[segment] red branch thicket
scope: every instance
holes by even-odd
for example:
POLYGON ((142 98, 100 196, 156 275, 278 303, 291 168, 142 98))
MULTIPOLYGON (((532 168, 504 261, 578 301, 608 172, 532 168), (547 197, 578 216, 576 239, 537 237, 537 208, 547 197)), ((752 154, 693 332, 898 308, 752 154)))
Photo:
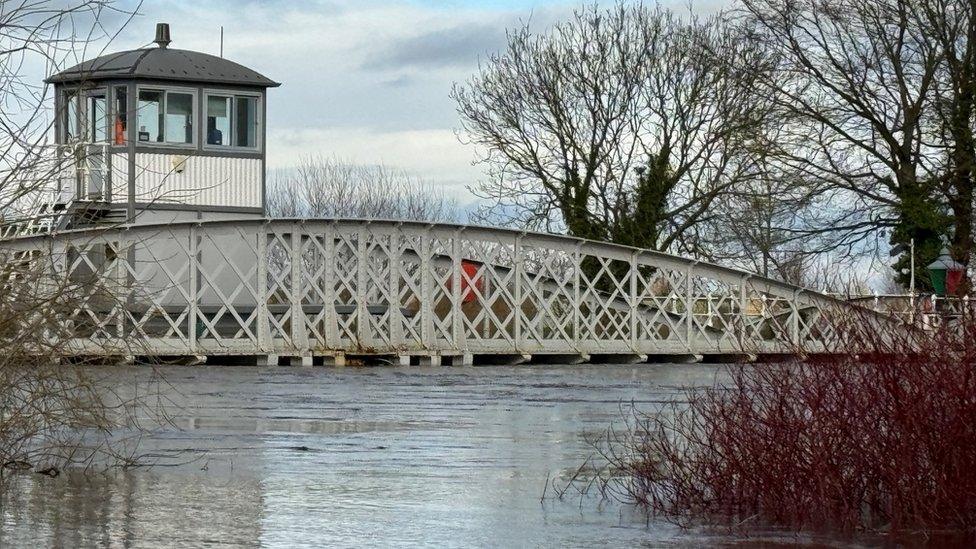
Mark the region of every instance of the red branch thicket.
POLYGON ((607 463, 602 482, 596 484, 605 493, 681 521, 705 521, 783 527, 801 531, 839 531, 971 538, 976 528, 976 316, 970 312, 940 330, 882 328, 870 315, 848 314, 840 324, 850 353, 807 357, 774 364, 736 365, 713 386, 688 390, 686 402, 674 403, 658 414, 635 412, 626 429, 611 429, 598 446, 607 463))

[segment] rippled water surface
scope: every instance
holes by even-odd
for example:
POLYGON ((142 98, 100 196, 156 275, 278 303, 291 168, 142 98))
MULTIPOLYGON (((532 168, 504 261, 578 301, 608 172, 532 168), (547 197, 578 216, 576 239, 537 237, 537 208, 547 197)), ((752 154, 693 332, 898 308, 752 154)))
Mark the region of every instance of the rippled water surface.
MULTIPOLYGON (((596 499, 540 500, 547 477, 567 478, 591 452, 587 441, 620 417, 620 407, 633 401, 646 410, 677 395, 689 384, 713 383, 718 369, 708 365, 607 366, 435 368, 311 368, 174 367, 161 370, 174 395, 176 423, 143 442, 141 450, 164 456, 157 467, 86 475, 70 472, 53 479, 34 475, 19 476, 3 502, 0 543, 3 547, 86 546, 149 547, 301 547, 381 545, 613 547, 669 544, 700 545, 706 540, 662 522, 649 522, 621 505, 600 505, 596 499)), ((120 370, 119 380, 134 373, 120 370)))

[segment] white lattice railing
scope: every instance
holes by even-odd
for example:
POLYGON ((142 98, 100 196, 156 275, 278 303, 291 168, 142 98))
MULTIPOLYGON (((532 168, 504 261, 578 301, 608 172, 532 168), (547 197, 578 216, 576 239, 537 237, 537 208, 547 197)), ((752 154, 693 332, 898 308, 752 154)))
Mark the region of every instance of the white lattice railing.
POLYGON ((839 302, 819 294, 743 272, 654 252, 560 236, 456 225, 385 221, 335 220, 257 220, 133 226, 16 238, 0 243, 0 253, 30 255, 50 263, 52 270, 81 279, 98 281, 98 289, 69 316, 77 352, 176 355, 226 355, 429 354, 446 355, 523 354, 634 355, 789 352, 800 348, 813 352, 830 349, 835 338, 822 313, 839 302))
POLYGON ((878 294, 852 297, 849 301, 874 311, 888 315, 910 325, 917 325, 926 330, 936 330, 954 326, 967 314, 972 311, 972 304, 969 296, 951 296, 947 297, 930 294, 912 295, 908 294, 889 294, 883 295, 878 294))

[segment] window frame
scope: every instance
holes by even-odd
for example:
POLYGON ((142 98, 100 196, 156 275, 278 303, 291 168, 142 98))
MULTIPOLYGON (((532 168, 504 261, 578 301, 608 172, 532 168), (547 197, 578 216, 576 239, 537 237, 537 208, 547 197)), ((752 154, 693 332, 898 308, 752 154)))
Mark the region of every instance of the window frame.
POLYGON ((126 149, 130 140, 130 129, 134 121, 129 119, 129 113, 134 111, 128 83, 116 83, 109 86, 110 90, 109 94, 110 104, 109 137, 110 146, 119 149, 126 149), (115 129, 116 123, 120 117, 125 117, 121 143, 117 142, 115 129), (120 111, 117 100, 119 91, 124 92, 126 105, 124 111, 120 111))
POLYGON ((80 141, 78 134, 85 133, 79 130, 82 114, 81 112, 87 102, 81 100, 81 96, 84 90, 77 87, 67 87, 62 90, 61 99, 61 103, 62 107, 58 117, 59 121, 61 137, 60 141, 66 144, 80 141), (74 112, 72 112, 72 102, 74 105, 74 112))
POLYGON ((255 146, 221 145, 209 144, 206 139, 207 113, 201 110, 201 141, 203 145, 203 149, 212 151, 247 152, 260 153, 263 149, 264 94, 259 91, 249 91, 213 88, 204 88, 202 104, 209 105, 210 96, 231 97, 230 127, 231 141, 233 142, 237 129, 236 125, 238 104, 237 97, 248 97, 256 100, 255 124, 255 146))
POLYGON ((176 149, 198 148, 199 140, 199 113, 200 103, 197 89, 192 87, 146 84, 136 86, 134 109, 135 113, 135 120, 127 123, 134 123, 135 133, 136 138, 135 143, 136 147, 154 147, 176 149), (191 142, 170 142, 166 140, 165 121, 169 93, 191 94, 191 112, 190 121, 194 126, 190 132, 191 142), (163 116, 163 124, 161 128, 164 137, 164 141, 138 141, 139 123, 141 113, 140 96, 142 91, 163 92, 162 101, 160 105, 160 111, 163 116))
POLYGON ((104 125, 102 130, 108 132, 110 128, 109 122, 111 119, 109 97, 111 86, 98 86, 94 87, 80 86, 66 86, 60 90, 60 109, 58 125, 59 138, 62 144, 82 143, 89 144, 101 144, 108 143, 110 135, 106 132, 106 141, 93 141, 93 134, 95 127, 90 110, 92 98, 100 96, 105 100, 104 125), (69 126, 74 126, 75 133, 69 139, 69 126), (72 113, 72 102, 74 106, 74 113, 72 113))
POLYGON ((110 126, 111 116, 110 112, 111 106, 110 107, 109 86, 89 89, 84 92, 85 104, 83 111, 80 111, 85 123, 85 141, 92 144, 111 144, 110 126), (101 130, 104 134, 104 140, 98 142, 93 138, 96 131, 96 126, 93 112, 89 112, 92 105, 92 100, 100 96, 104 102, 103 113, 104 118, 101 130))

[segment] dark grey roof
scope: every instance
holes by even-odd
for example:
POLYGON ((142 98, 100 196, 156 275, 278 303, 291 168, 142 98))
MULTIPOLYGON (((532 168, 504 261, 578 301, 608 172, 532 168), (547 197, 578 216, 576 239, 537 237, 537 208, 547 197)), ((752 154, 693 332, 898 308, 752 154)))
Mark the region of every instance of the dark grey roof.
POLYGON ((103 80, 108 79, 138 79, 171 80, 186 82, 243 85, 261 87, 276 87, 280 85, 255 71, 226 59, 203 53, 185 50, 153 47, 108 54, 79 64, 49 77, 45 82, 56 83, 103 80))

